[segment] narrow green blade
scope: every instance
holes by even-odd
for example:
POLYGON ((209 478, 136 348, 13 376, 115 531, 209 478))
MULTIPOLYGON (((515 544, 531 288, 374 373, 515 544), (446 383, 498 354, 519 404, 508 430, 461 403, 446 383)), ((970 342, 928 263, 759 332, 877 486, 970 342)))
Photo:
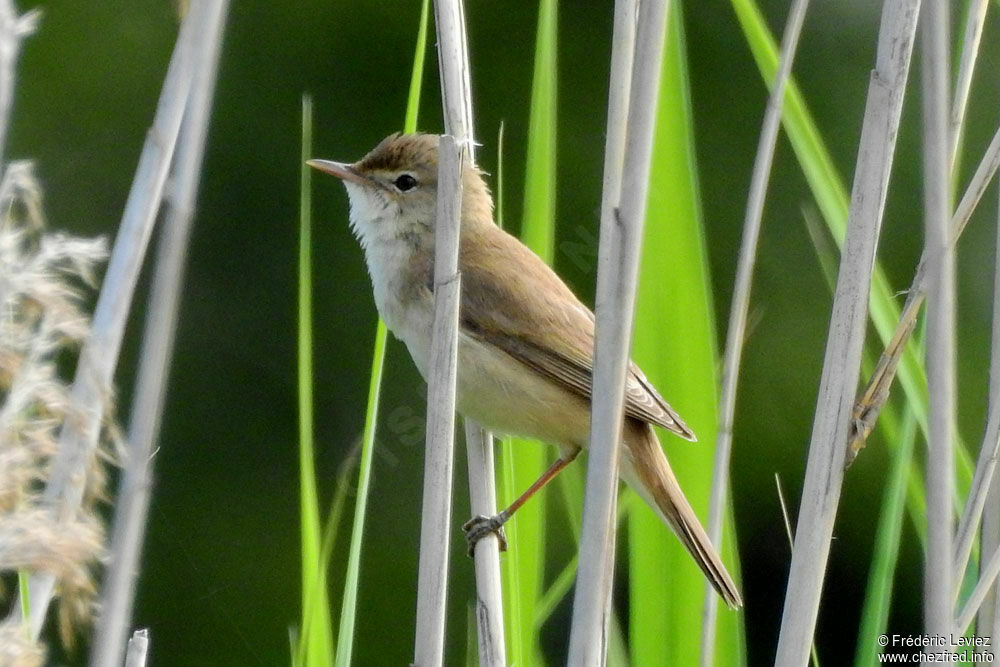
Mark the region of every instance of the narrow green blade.
POLYGON ((301 149, 299 279, 298 308, 298 370, 301 546, 302 552, 302 629, 299 641, 299 660, 308 665, 331 665, 334 648, 330 616, 330 606, 321 559, 321 536, 314 456, 313 427, 311 253, 311 169, 304 163, 311 157, 312 113, 312 99, 304 95, 302 102, 302 136, 301 149))

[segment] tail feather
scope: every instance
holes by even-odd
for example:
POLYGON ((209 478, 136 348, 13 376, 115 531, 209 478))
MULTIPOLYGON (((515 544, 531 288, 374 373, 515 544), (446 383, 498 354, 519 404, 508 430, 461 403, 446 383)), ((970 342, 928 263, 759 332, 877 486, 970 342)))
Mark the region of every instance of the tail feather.
POLYGON ((684 545, 713 586, 729 607, 738 608, 743 605, 741 594, 686 498, 649 424, 631 421, 626 430, 625 446, 622 457, 620 475, 660 516, 669 526, 684 545))

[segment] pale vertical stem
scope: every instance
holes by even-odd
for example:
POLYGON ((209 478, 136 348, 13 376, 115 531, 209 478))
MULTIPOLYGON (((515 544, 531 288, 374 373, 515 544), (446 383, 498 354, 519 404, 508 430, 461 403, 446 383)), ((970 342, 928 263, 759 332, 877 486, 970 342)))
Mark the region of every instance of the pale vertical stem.
POLYGON ((620 200, 632 79, 633 62, 635 54, 636 26, 638 15, 638 0, 616 0, 615 4, 609 89, 605 152, 603 170, 600 235, 598 248, 607 248, 617 241, 614 226, 616 210, 620 200))
MULTIPOLYGON (((464 121, 464 133, 460 135, 451 134, 461 139, 467 139, 469 144, 466 148, 460 145, 460 149, 466 149, 470 157, 474 155, 474 121, 472 101, 470 63, 464 6, 464 0, 443 0, 448 2, 457 4, 459 15, 459 21, 458 26, 461 32, 451 33, 460 36, 461 60, 461 102, 464 121)), ((453 91, 454 87, 449 83, 448 90, 453 91)))
POLYGON ((631 75, 635 50, 636 21, 638 10, 638 0, 616 0, 615 4, 605 152, 603 170, 600 237, 599 247, 612 242, 611 235, 614 210, 620 199, 622 172, 624 160, 629 103, 632 80, 631 75), (610 222, 605 226, 604 221, 610 222))
POLYGON ((988 0, 971 0, 968 9, 968 14, 963 37, 961 58, 949 120, 949 168, 954 171, 962 132, 972 78, 975 68, 988 4, 988 0))
POLYGON ((460 297, 460 276, 457 269, 462 189, 462 154, 452 136, 443 134, 440 141, 434 268, 434 318, 428 379, 427 428, 417 595, 417 610, 414 664, 420 667, 442 665, 446 617, 454 453, 455 387, 457 363, 458 320, 460 297))
MULTIPOLYGON (((789 12, 782 42, 778 71, 771 89, 757 150, 746 211, 724 353, 719 413, 719 424, 716 442, 707 531, 710 539, 717 547, 721 542, 729 479, 734 417, 740 364, 747 323, 753 272, 766 195, 782 112, 786 84, 790 75, 797 45, 808 6, 808 0, 795 0, 789 12)), ((715 633, 719 599, 710 583, 706 582, 705 606, 703 610, 701 664, 706 667, 714 664, 715 633)))
MULTIPOLYGON (((503 622, 503 607, 498 535, 490 533, 477 542, 474 548, 477 596, 475 610, 478 632, 479 663, 481 667, 505 667, 506 655, 503 622)), ((466 442, 472 515, 492 516, 497 513, 493 439, 491 435, 474 422, 466 421, 466 442)))
POLYGON ((884 7, 875 67, 871 78, 856 168, 846 234, 832 310, 832 314, 809 451, 775 664, 781 667, 799 667, 808 661, 841 489, 852 406, 858 381, 876 245, 879 235, 919 7, 918 0, 890 0, 884 7))
POLYGON ((473 128, 471 94, 468 53, 463 4, 461 0, 435 0, 434 4, 438 46, 439 73, 441 79, 445 132, 455 138, 461 150, 468 151, 468 157, 473 158, 473 128))
MULTIPOLYGON (((985 612, 981 612, 980 619, 981 623, 977 631, 980 636, 1000 637, 1000 586, 994 585, 989 599, 984 607, 985 612)), ((983 533, 989 536, 989 546, 995 551, 1000 545, 1000 487, 994 486, 990 495, 991 500, 990 509, 990 524, 984 522, 983 533)), ((992 640, 990 649, 995 660, 1000 658, 1000 643, 992 640)), ((987 545, 987 540, 983 540, 983 547, 987 545)))
POLYGON ((619 203, 602 218, 596 298, 596 335, 591 429, 578 570, 574 601, 568 665, 602 665, 606 657, 614 560, 619 449, 622 428, 624 388, 632 337, 637 277, 646 204, 668 4, 665 0, 645 0, 640 4, 628 107, 624 158, 619 203))
POLYGON ((954 415, 954 255, 949 230, 948 108, 948 10, 946 0, 929 0, 925 3, 922 25, 922 79, 925 233, 925 255, 928 261, 927 329, 927 367, 929 398, 929 437, 926 471, 928 542, 924 574, 924 610, 925 632, 929 635, 948 636, 952 630, 952 508, 953 472, 952 426, 954 415))
POLYGON ((36 8, 19 17, 11 0, 0 0, 0 164, 3 164, 11 109, 13 105, 14 86, 16 65, 20 51, 22 39, 35 31, 40 12, 36 8))
MULTIPOLYGON (((995 260, 994 304, 990 380, 990 413, 995 412, 997 403, 996 397, 1000 396, 1000 366, 993 363, 1000 347, 1000 220, 998 220, 995 260)), ((986 506, 983 514, 980 553, 991 553, 1000 547, 1000 485, 990 485, 987 495, 986 506)), ((981 608, 978 619, 977 634, 994 637, 1000 637, 1000 587, 994 586, 988 598, 981 608)), ((995 660, 1000 658, 1000 642, 992 641, 990 649, 995 660)), ((992 414, 988 414, 987 423, 994 418, 992 414)))
MULTIPOLYGON (((152 127, 148 133, 92 320, 91 336, 81 351, 71 392, 72 410, 80 418, 67 421, 62 428, 50 479, 42 498, 59 518, 69 520, 80 508, 86 484, 86 473, 96 449, 104 407, 112 392, 112 381, 135 287, 162 197, 180 126, 189 95, 195 64, 204 60, 199 54, 204 46, 201 36, 214 2, 204 0, 194 2, 182 25, 167 74, 152 127)), ((39 572, 30 577, 31 613, 31 635, 38 636, 54 591, 55 578, 51 573, 39 572)))
POLYGON ((170 360, 172 356, 183 276, 202 163, 228 0, 219 0, 213 4, 204 35, 206 47, 205 58, 196 71, 189 102, 183 121, 172 179, 175 186, 169 201, 170 211, 162 231, 163 239, 159 246, 136 383, 124 469, 116 502, 110 542, 110 551, 90 660, 90 665, 111 667, 121 664, 125 639, 131 617, 150 500, 153 460, 165 400, 170 360))
POLYGON ((134 632, 132 636, 128 641, 127 650, 125 658, 125 667, 144 667, 147 663, 147 659, 149 644, 149 633, 147 629, 139 629, 134 632))
MULTIPOLYGON (((972 178, 967 186, 951 220, 950 239, 951 244, 955 244, 963 232, 997 170, 1000 165, 1000 129, 999 127, 982 157, 972 178)), ((918 285, 917 281, 914 281, 914 288, 918 285)))
POLYGON ((439 174, 435 240, 435 310, 428 385, 426 454, 418 577, 415 665, 429 667, 442 664, 445 628, 453 472, 455 390, 460 282, 457 266, 460 228, 463 162, 473 162, 472 112, 467 41, 462 0, 435 0, 434 8, 446 135, 442 136, 439 147, 439 174))
MULTIPOLYGON (((980 553, 993 553, 1000 545, 1000 493, 997 485, 991 485, 987 491, 986 504, 982 517, 982 528, 980 544, 980 553)), ((997 618, 997 604, 998 588, 994 585, 990 590, 988 595, 979 609, 976 621, 977 625, 976 635, 996 636, 990 631, 995 628, 995 622, 997 618)), ((996 642, 991 642, 991 650, 995 659, 1000 656, 1000 647, 995 646, 996 642)), ((981 557, 980 559, 980 577, 983 571, 981 557)))

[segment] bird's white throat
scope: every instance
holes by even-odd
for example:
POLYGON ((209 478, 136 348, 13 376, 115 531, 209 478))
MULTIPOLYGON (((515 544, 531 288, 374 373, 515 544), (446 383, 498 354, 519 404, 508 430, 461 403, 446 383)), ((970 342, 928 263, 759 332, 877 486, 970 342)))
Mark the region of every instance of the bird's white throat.
POLYGON ((415 220, 398 220, 404 214, 396 203, 389 200, 373 189, 350 183, 345 183, 349 195, 351 227, 364 251, 367 268, 371 279, 376 307, 389 330, 406 345, 418 368, 425 377, 429 356, 430 336, 433 320, 433 299, 429 290, 421 290, 413 284, 407 268, 412 262, 414 251, 411 240, 398 232, 415 227, 419 223, 415 220))

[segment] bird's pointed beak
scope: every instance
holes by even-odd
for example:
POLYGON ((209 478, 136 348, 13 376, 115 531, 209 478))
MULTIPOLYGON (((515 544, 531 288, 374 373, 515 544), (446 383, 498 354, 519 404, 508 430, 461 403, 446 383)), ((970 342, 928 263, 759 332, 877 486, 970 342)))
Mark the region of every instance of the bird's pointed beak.
POLYGON ((311 159, 306 162, 307 165, 325 173, 330 174, 344 181, 360 184, 366 184, 368 180, 351 165, 334 161, 319 159, 311 159))

